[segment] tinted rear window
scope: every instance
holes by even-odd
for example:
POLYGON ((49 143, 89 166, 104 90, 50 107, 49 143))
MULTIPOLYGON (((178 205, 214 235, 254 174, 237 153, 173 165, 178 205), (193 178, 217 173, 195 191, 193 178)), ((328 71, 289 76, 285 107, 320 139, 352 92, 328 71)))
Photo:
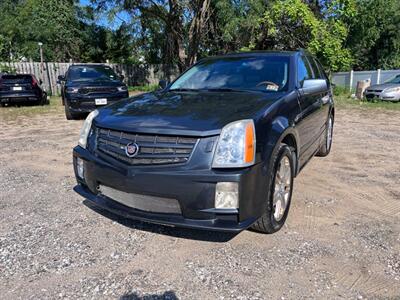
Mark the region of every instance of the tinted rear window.
POLYGON ((4 84, 5 83, 19 83, 17 84, 26 83, 30 83, 32 80, 32 76, 30 75, 2 75, 1 78, 4 84))

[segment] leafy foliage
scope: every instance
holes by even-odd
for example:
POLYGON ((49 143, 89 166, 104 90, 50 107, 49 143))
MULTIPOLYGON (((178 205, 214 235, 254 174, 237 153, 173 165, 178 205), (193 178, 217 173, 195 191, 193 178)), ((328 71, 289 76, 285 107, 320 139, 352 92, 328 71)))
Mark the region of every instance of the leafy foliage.
POLYGON ((119 62, 128 62, 132 53, 132 37, 127 27, 123 25, 115 31, 94 24, 94 17, 90 10, 80 7, 76 0, 27 0, 23 1, 1 0, 0 5, 0 60, 18 60, 24 58, 40 61, 38 42, 43 43, 44 58, 48 61, 67 61, 71 59, 77 61, 81 60, 90 61, 104 61, 108 59, 119 62))
POLYGON ((350 50, 342 47, 348 33, 345 23, 341 19, 341 15, 347 15, 351 14, 345 5, 338 5, 337 0, 330 3, 316 15, 308 5, 300 0, 284 0, 278 1, 272 5, 271 9, 266 11, 261 19, 261 24, 263 24, 268 36, 271 40, 269 48, 284 49, 291 50, 301 48, 306 48, 319 57, 326 66, 330 66, 331 70, 336 71, 342 69, 349 69, 351 65, 352 61, 350 50))
POLYGON ((381 68, 385 69, 396 68, 400 68, 400 1, 396 0, 357 0, 357 15, 353 18, 348 20, 350 31, 346 44, 350 48, 355 59, 355 69, 372 69, 381 68))

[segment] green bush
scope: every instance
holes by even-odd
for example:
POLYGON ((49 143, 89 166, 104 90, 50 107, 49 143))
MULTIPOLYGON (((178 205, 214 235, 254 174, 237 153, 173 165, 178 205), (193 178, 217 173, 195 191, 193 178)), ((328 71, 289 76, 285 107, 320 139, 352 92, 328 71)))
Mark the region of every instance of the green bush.
POLYGON ((347 87, 340 86, 336 85, 333 89, 333 92, 334 96, 350 96, 351 94, 351 93, 347 87))
POLYGON ((16 71, 15 69, 10 67, 3 64, 0 64, 0 74, 1 72, 8 73, 15 73, 16 71))
POLYGON ((129 86, 129 91, 147 92, 151 92, 156 90, 159 89, 159 85, 157 84, 150 84, 152 85, 136 86, 129 86))

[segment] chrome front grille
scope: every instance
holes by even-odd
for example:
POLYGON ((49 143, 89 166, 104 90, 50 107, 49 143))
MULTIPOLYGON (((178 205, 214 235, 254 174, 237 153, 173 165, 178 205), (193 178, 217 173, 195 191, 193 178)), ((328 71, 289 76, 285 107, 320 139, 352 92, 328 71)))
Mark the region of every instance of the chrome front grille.
POLYGON ((132 165, 151 165, 174 164, 184 163, 188 161, 193 150, 197 142, 196 138, 176 136, 137 134, 98 128, 96 131, 97 135, 97 151, 104 155, 107 155, 122 162, 132 165), (126 146, 131 143, 136 143, 139 147, 139 151, 135 157, 128 157, 125 150, 126 146))
POLYGON ((113 87, 85 87, 79 89, 79 93, 82 94, 100 93, 114 93, 118 91, 117 88, 113 87))
POLYGON ((100 185, 99 188, 100 193, 105 196, 126 206, 136 209, 144 211, 156 213, 160 213, 181 214, 181 209, 179 203, 176 199, 164 198, 152 196, 136 194, 128 193, 114 189, 108 186, 100 185))

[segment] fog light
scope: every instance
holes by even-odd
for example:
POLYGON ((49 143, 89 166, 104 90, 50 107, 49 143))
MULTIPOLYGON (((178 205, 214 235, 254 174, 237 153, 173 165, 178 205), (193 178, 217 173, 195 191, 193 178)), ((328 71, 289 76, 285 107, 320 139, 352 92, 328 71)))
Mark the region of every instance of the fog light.
POLYGON ((79 178, 84 179, 84 167, 83 160, 79 158, 77 158, 76 163, 77 173, 79 178))
POLYGON ((215 204, 215 208, 238 208, 238 183, 236 182, 220 182, 216 184, 215 204))

